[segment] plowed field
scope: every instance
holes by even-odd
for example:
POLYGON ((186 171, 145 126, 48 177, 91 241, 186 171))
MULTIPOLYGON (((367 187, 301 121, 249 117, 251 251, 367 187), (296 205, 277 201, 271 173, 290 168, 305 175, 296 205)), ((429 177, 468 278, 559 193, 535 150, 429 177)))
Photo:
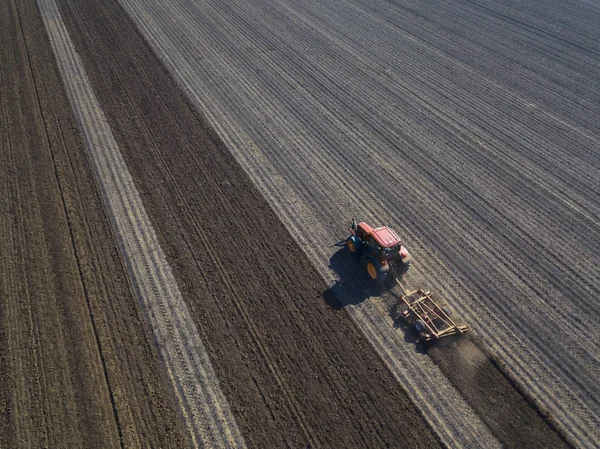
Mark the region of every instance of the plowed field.
POLYGON ((530 5, 459 1, 440 3, 387 2, 223 1, 88 0, 12 0, 0 6, 0 181, 3 194, 0 209, 0 447, 467 447, 594 447, 599 443, 598 328, 600 81, 599 6, 582 2, 553 4, 542 14, 530 5), (430 288, 472 327, 471 336, 425 351, 397 318, 398 287, 382 295, 371 288, 358 263, 337 245, 352 217, 396 226, 416 261, 404 284, 430 288))

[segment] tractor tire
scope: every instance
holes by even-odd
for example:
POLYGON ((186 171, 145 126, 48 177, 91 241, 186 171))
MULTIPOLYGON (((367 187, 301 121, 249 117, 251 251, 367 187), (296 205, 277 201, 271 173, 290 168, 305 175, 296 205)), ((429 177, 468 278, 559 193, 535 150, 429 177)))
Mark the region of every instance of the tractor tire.
POLYGON ((351 254, 355 256, 359 256, 361 252, 362 246, 362 242, 360 238, 354 235, 350 235, 346 240, 346 246, 351 254))
POLYGON ((389 273, 389 265, 383 265, 374 258, 369 256, 365 258, 365 262, 364 262, 367 273, 371 279, 375 281, 379 286, 384 286, 388 277, 389 273))

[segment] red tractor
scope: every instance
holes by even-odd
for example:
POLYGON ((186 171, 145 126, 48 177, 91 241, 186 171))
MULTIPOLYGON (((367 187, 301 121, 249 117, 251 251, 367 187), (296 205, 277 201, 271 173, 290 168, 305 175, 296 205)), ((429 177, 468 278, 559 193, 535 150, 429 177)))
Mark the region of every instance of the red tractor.
POLYGON ((354 219, 350 228, 351 234, 346 240, 346 245, 350 253, 356 256, 360 256, 363 264, 370 278, 382 286, 393 277, 400 277, 409 270, 412 258, 402 243, 399 237, 393 230, 386 226, 373 228, 363 221, 357 224, 354 219))

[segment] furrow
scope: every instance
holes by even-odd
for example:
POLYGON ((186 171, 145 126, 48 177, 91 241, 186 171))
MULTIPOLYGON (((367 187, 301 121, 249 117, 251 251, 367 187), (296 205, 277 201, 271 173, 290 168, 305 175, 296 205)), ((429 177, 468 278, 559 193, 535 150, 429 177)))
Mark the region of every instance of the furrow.
POLYGON ((187 419, 191 439, 195 446, 226 447, 244 447, 245 445, 226 400, 219 388, 218 380, 167 262, 164 254, 110 130, 92 90, 82 65, 69 37, 54 0, 40 0, 38 4, 59 66, 68 95, 74 109, 104 202, 111 220, 117 240, 135 292, 154 332, 160 354, 164 361, 180 403, 182 413, 187 419))
MULTIPOLYGON (((411 366, 420 366, 417 372, 407 369, 399 369, 405 365, 397 361, 407 358, 412 359, 410 349, 399 355, 399 349, 404 347, 396 341, 392 343, 388 341, 378 342, 376 348, 394 374, 403 383, 409 383, 414 386, 408 391, 412 393, 413 399, 419 408, 429 407, 423 414, 435 430, 442 433, 442 438, 452 447, 498 447, 499 444, 460 396, 448 383, 444 384, 444 389, 449 391, 450 400, 444 401, 442 405, 437 397, 440 392, 434 393, 429 387, 428 380, 432 374, 436 379, 442 379, 443 377, 436 368, 427 358, 411 360, 411 366), (456 415, 455 410, 459 407, 465 412, 461 415, 456 415), (426 404, 437 403, 437 407, 431 408, 426 404), (390 366, 392 360, 397 363, 390 366)), ((375 326, 367 320, 361 317, 362 313, 358 308, 356 313, 351 311, 352 315, 366 333, 368 338, 375 343, 378 339, 375 326)), ((183 86, 189 83, 193 84, 194 80, 184 79, 183 86)), ((169 51, 170 58, 174 58, 177 52, 169 51)), ((261 179, 272 179, 272 176, 261 176, 261 179)), ((181 76, 182 72, 178 67, 177 75, 181 76)), ((294 196, 288 196, 287 200, 289 201, 294 196)), ((390 327, 389 322, 386 327, 390 327)))

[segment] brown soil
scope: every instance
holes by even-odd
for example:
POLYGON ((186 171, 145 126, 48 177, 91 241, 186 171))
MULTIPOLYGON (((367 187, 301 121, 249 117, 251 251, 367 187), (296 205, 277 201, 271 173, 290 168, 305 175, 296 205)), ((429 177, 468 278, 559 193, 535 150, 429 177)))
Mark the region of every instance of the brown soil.
POLYGON ((496 437, 506 448, 561 448, 570 446, 554 427, 504 373, 499 365, 492 359, 468 336, 457 338, 451 338, 429 348, 428 353, 496 437))
MULTIPOLYGON (((60 2, 63 16, 172 267, 249 447, 437 447, 440 443, 345 311, 330 307, 324 297, 325 284, 300 249, 206 122, 192 109, 115 1, 60 2)), ((146 324, 132 296, 89 167, 37 10, 27 2, 16 0, 0 7, 1 58, 0 181, 8 195, 0 204, 0 411, 0 447, 109 447, 118 446, 183 447, 187 442, 146 324)), ((481 359, 468 341, 429 353, 500 440, 507 446, 556 447, 564 443, 489 359, 481 359)))
POLYGON ((331 310, 322 297, 325 285, 264 200, 216 136, 190 106, 115 2, 60 2, 62 11, 100 102, 138 188, 219 376, 220 382, 248 444, 254 447, 412 447, 417 440, 421 447, 436 447, 438 442, 404 392, 345 312, 331 310))
POLYGON ((163 447, 184 445, 185 441, 155 349, 132 297, 87 161, 35 2, 9 1, 0 6, 0 29, 2 45, 0 49, 0 155, 0 179, 3 196, 0 209, 0 447, 163 447))

